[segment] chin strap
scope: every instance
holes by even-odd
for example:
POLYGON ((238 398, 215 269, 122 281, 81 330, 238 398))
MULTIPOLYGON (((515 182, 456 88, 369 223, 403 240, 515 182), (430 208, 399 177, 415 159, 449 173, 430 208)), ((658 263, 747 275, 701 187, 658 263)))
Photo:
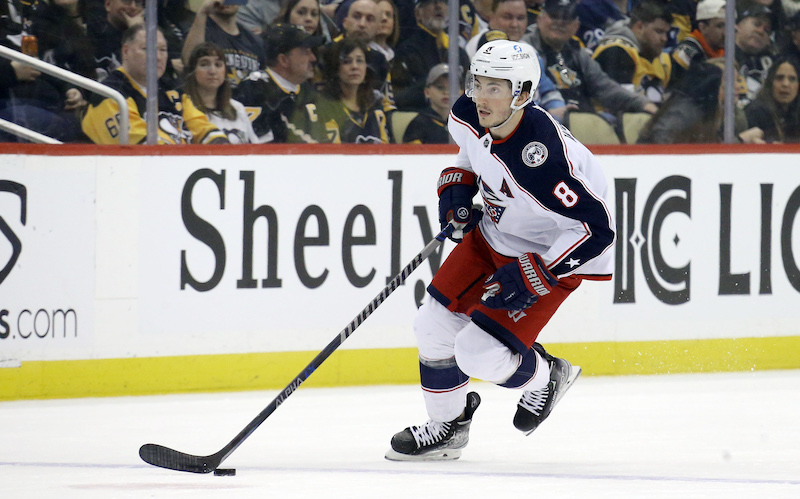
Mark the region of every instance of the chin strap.
POLYGON ((502 127, 507 124, 516 113, 517 112, 521 110, 521 108, 516 108, 518 109, 511 108, 513 109, 513 111, 505 121, 499 125, 489 127, 489 130, 492 131, 496 130, 502 127))

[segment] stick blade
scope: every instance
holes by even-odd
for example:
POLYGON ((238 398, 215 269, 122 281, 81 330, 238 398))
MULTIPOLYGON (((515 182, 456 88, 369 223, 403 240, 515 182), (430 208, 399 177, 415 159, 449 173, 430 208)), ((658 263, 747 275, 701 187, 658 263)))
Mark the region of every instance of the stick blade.
POLYGON ((220 460, 216 458, 216 455, 208 456, 197 456, 180 452, 157 444, 144 444, 139 451, 140 458, 149 464, 159 467, 179 471, 204 474, 212 472, 220 465, 220 460))

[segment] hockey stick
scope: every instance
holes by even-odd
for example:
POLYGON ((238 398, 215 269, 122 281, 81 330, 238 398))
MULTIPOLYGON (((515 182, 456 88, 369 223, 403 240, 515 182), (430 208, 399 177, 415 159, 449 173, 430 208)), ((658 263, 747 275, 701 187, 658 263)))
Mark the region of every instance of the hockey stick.
POLYGON ((244 429, 217 453, 206 456, 197 456, 181 452, 156 444, 144 444, 139 451, 140 458, 152 465, 173 470, 197 473, 212 473, 233 452, 323 363, 378 307, 418 266, 432 254, 453 231, 453 225, 449 224, 417 254, 409 264, 385 286, 381 292, 294 378, 262 412, 257 415, 244 429))

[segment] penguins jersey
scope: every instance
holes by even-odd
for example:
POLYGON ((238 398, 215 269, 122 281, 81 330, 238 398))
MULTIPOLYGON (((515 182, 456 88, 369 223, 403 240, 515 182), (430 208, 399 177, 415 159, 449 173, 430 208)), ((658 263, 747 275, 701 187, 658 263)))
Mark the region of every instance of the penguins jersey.
MULTIPOLYGON (((225 134, 209 121, 206 115, 195 107, 189 96, 177 90, 167 90, 159 83, 157 102, 158 108, 158 116, 157 139, 159 144, 205 144, 215 142, 228 142, 225 134)), ((89 105, 81 123, 82 129, 89 139, 96 144, 119 144, 120 106, 112 99, 91 93, 88 99, 89 105)), ((103 83, 120 92, 127 100, 129 111, 129 140, 131 144, 143 143, 147 137, 146 110, 147 104, 144 89, 128 76, 124 68, 120 67, 113 71, 103 83)))
POLYGON ((526 107, 520 124, 511 135, 501 140, 496 140, 479 123, 475 103, 463 95, 453 106, 448 124, 451 135, 460 149, 454 166, 475 172, 484 205, 480 229, 488 244, 503 256, 516 257, 528 251, 540 254, 552 273, 560 278, 570 275, 584 279, 610 280, 613 268, 612 246, 615 238, 615 226, 608 201, 607 182, 601 167, 590 151, 541 108, 531 105, 526 107))

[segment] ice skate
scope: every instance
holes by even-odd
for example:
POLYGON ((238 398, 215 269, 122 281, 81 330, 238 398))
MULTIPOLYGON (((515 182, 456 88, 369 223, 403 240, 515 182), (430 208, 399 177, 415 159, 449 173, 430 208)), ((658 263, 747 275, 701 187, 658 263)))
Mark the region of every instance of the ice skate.
POLYGON ((534 348, 550 364, 550 380, 546 386, 538 390, 532 391, 525 391, 519 401, 513 423, 516 428, 528 435, 534 431, 549 415, 560 399, 572 385, 581 372, 581 368, 577 366, 572 366, 567 360, 554 357, 546 353, 540 344, 535 344, 534 348))
POLYGON ((430 421, 420 426, 412 426, 394 435, 391 441, 391 449, 385 454, 386 459, 398 461, 452 460, 460 458, 461 450, 468 444, 471 419, 481 400, 478 394, 474 392, 469 392, 466 398, 466 406, 463 414, 454 420, 447 422, 430 421))

